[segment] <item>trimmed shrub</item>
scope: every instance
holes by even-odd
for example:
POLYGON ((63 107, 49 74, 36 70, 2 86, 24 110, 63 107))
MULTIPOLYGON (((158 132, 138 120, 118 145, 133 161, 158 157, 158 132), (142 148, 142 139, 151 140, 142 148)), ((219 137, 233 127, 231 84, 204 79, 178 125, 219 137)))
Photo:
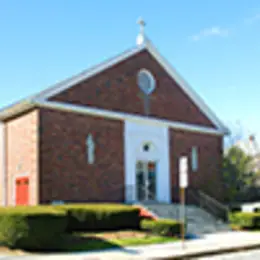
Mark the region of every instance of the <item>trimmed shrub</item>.
POLYGON ((234 213, 237 212, 241 212, 242 210, 241 206, 231 206, 230 208, 230 212, 234 213))
POLYGON ((140 216, 139 218, 140 209, 136 207, 117 204, 68 204, 64 205, 55 206, 55 208, 66 210, 65 211, 68 217, 68 222, 67 231, 71 232, 74 231, 100 231, 109 230, 132 229, 139 229, 140 225, 140 216))
POLYGON ((0 243, 11 248, 20 248, 29 250, 33 250, 46 249, 51 248, 52 245, 61 234, 65 232, 67 224, 67 218, 66 213, 50 207, 38 206, 33 207, 27 206, 15 207, 0 208, 0 243))
POLYGON ((243 212, 240 212, 236 213, 230 213, 229 216, 229 220, 231 224, 242 228, 249 229, 260 229, 260 212, 258 213, 251 213, 243 212))
POLYGON ((149 220, 148 220, 145 219, 141 221, 141 229, 160 235, 169 236, 179 236, 181 232, 181 223, 177 221, 170 219, 149 220))

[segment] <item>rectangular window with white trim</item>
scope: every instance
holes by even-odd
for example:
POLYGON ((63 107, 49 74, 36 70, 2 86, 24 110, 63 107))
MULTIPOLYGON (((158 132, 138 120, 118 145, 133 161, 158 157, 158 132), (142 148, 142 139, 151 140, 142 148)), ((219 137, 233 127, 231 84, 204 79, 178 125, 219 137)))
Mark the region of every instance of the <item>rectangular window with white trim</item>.
POLYGON ((197 172, 198 170, 198 148, 197 146, 193 146, 191 152, 191 167, 193 172, 197 172))

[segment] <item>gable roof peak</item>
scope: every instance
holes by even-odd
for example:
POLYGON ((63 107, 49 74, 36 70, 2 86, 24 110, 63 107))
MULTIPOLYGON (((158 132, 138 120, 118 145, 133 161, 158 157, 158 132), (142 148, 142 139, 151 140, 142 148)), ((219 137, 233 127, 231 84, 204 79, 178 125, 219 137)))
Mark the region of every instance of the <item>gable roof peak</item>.
POLYGON ((78 74, 52 86, 13 105, 0 111, 0 121, 5 120, 18 113, 22 110, 29 109, 35 104, 39 105, 49 101, 48 99, 65 90, 113 66, 139 53, 144 50, 148 51, 155 59, 175 81, 178 85, 191 99, 197 106, 213 123, 217 127, 217 131, 223 135, 229 134, 229 130, 218 118, 215 114, 205 103, 200 97, 163 56, 159 53, 157 49, 152 43, 144 34, 144 28, 143 28, 145 24, 143 20, 140 20, 140 31, 139 35, 141 35, 143 40, 132 49, 126 51, 117 56, 106 61, 98 65, 84 71, 78 74))

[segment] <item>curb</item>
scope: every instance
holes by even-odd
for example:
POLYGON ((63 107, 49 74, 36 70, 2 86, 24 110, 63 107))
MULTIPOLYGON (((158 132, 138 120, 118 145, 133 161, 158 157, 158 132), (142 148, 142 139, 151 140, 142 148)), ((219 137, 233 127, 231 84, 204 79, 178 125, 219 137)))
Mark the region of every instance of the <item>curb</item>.
POLYGON ((196 257, 203 257, 217 255, 221 255, 226 253, 241 252, 248 250, 260 249, 260 244, 256 244, 258 245, 252 245, 235 247, 222 249, 213 249, 208 251, 200 252, 189 253, 178 256, 170 256, 166 257, 152 258, 153 259, 170 259, 168 260, 175 259, 188 259, 196 257))

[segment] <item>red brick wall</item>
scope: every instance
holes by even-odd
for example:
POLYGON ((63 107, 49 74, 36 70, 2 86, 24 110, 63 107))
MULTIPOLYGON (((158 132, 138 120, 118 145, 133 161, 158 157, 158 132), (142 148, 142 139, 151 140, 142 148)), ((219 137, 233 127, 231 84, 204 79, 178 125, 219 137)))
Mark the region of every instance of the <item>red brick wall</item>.
MULTIPOLYGON (((222 137, 218 136, 187 132, 182 131, 178 131, 170 129, 170 137, 171 179, 173 187, 178 187, 179 183, 178 172, 178 161, 181 156, 188 156, 189 160, 189 186, 194 188, 198 188, 217 199, 222 200, 223 198, 223 184, 221 178, 221 169, 222 147, 222 137), (191 154, 192 146, 198 146, 198 172, 192 172, 191 167, 191 154)), ((173 200, 176 201, 176 196, 179 195, 175 193, 175 197, 173 196, 173 200)))
POLYGON ((29 112, 11 120, 5 123, 6 127, 6 142, 7 184, 7 204, 11 206, 14 202, 15 183, 14 182, 15 178, 22 174, 28 174, 29 178, 29 201, 30 205, 34 205, 38 204, 38 145, 38 110, 34 110, 29 112))
POLYGON ((214 126, 189 98, 179 87, 176 83, 150 54, 146 50, 130 58, 83 82, 73 87, 54 96, 51 100, 91 106, 111 110, 124 112, 143 115, 144 111, 143 101, 140 97, 140 91, 137 85, 137 74, 140 69, 144 68, 150 70, 156 78, 157 87, 151 95, 151 111, 150 115, 159 118, 207 126, 214 126))
MULTIPOLYGON (((124 123, 119 121, 46 109, 41 109, 40 112, 35 110, 12 120, 6 123, 7 171, 7 197, 9 205, 13 203, 14 181, 14 175, 28 173, 30 177, 30 204, 45 203, 54 200, 83 201, 107 201, 120 202, 124 200, 124 123), (92 134, 96 143, 95 162, 92 166, 87 163, 85 140, 88 133, 92 134), (40 118, 40 126, 38 126, 40 118), (39 138, 38 129, 40 134, 39 138)), ((183 155, 188 155, 190 160, 191 146, 197 146, 199 150, 199 171, 189 173, 191 187, 202 189, 208 194, 222 201, 223 196, 220 171, 221 167, 222 143, 222 137, 174 130, 170 128, 170 155, 172 188, 178 186, 178 159, 183 155)), ((172 200, 177 201, 177 196, 173 193, 172 200)))
POLYGON ((124 126, 123 122, 64 112, 45 109, 41 109, 40 114, 40 130, 41 134, 40 143, 40 196, 41 204, 55 200, 75 201, 79 202, 90 201, 108 201, 115 202, 124 200, 124 153, 123 140, 124 126), (95 142, 95 161, 93 165, 89 165, 87 161, 85 139, 90 132, 92 134, 95 142))
POLYGON ((4 205, 5 201, 5 193, 3 196, 3 193, 5 189, 4 187, 6 180, 4 180, 3 176, 5 172, 5 148, 6 150, 5 143, 5 139, 6 125, 2 122, 0 122, 0 176, 1 180, 0 191, 0 204, 1 206, 4 205))

